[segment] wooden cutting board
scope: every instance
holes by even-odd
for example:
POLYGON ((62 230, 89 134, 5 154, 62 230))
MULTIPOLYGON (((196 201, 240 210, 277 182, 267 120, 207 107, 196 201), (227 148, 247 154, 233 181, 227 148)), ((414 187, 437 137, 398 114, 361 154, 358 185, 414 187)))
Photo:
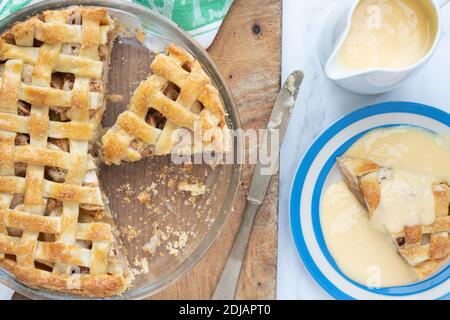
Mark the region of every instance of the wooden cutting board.
MULTIPOLYGON (((265 128, 280 87, 281 57, 281 0, 235 0, 214 42, 208 51, 225 78, 231 90, 240 113, 243 128, 265 128)), ((274 177, 265 201, 256 219, 239 284, 237 294, 237 299, 276 299, 277 232, 278 202, 278 177, 274 177)), ((253 166, 245 166, 241 188, 235 207, 221 235, 206 256, 187 274, 171 287, 151 298, 155 299, 210 299, 230 251, 243 213, 246 193, 249 187, 253 171, 253 166)))
MULTIPOLYGON (((281 53, 281 0, 235 0, 209 52, 229 85, 240 113, 243 128, 261 129, 266 127, 271 111, 280 87, 281 53)), ((256 219, 238 288, 237 299, 274 299, 276 295, 277 231, 278 193, 278 177, 274 177, 265 201, 256 219)), ((245 166, 239 193, 233 210, 230 214, 221 235, 205 257, 189 272, 173 285, 150 299, 209 299, 214 289, 230 251, 244 210, 246 192, 248 191, 254 166, 245 166)), ((24 299, 21 295, 15 294, 13 299, 24 299)))

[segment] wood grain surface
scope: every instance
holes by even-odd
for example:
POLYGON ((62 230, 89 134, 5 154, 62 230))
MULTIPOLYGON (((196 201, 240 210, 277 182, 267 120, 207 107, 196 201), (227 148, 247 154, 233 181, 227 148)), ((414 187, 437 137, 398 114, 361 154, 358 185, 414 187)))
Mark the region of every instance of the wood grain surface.
MULTIPOLYGON (((230 87, 239 111, 243 127, 257 129, 266 127, 274 103, 280 87, 281 53, 281 0, 235 0, 214 42, 208 51, 230 87)), ((277 230, 278 192, 278 176, 273 179, 266 199, 256 219, 238 287, 236 299, 276 299, 277 230)), ((190 271, 169 288, 148 299, 209 299, 218 280, 230 251, 243 214, 245 199, 253 171, 253 166, 245 166, 239 193, 234 207, 220 236, 204 258, 190 271)), ((124 95, 124 101, 128 101, 132 92, 137 85, 134 73, 143 73, 137 77, 144 78, 148 70, 139 66, 147 65, 150 60, 146 51, 139 55, 139 63, 131 64, 124 62, 130 70, 119 67, 111 71, 110 79, 128 76, 133 84, 120 93, 124 95)), ((143 173, 154 161, 149 159, 136 165, 135 169, 121 166, 113 169, 112 173, 102 177, 103 184, 114 192, 114 175, 127 176, 129 170, 137 170, 143 173)), ((121 109, 115 107, 114 112, 107 114, 104 125, 111 125, 121 109)), ((139 219, 145 212, 140 209, 127 216, 134 220, 139 219)), ((13 299, 23 299, 21 295, 15 294, 13 299)), ((113 80, 109 87, 117 88, 113 80)), ((122 51, 121 55, 130 56, 122 51)), ((110 199, 114 207, 114 199, 110 199)), ((121 225, 127 222, 119 221, 121 225)))
MULTIPOLYGON (((281 55, 281 0, 235 0, 214 42, 208 51, 226 79, 231 90, 240 113, 243 128, 265 128, 280 87, 281 55)), ((256 219, 240 279, 236 299, 276 299, 277 231, 278 195, 278 177, 274 177, 266 199, 256 219)), ((244 210, 245 200, 253 171, 253 166, 245 166, 241 188, 235 207, 220 237, 205 257, 187 274, 171 287, 150 298, 157 299, 209 299, 218 280, 232 246, 244 210)))

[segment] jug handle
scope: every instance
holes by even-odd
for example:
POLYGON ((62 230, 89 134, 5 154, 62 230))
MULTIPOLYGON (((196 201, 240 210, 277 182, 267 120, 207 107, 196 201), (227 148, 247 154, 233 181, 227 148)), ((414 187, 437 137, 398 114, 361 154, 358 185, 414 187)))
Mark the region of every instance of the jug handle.
POLYGON ((450 2, 450 0, 435 0, 436 5, 438 8, 442 8, 443 7, 448 3, 450 2))

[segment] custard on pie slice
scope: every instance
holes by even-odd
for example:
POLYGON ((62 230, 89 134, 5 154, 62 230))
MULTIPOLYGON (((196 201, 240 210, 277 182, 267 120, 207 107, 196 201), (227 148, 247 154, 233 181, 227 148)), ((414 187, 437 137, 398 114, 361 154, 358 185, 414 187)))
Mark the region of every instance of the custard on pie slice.
MULTIPOLYGON (((434 273, 445 264, 449 256, 450 248, 449 234, 450 230, 449 200, 450 190, 448 183, 437 179, 427 184, 422 185, 430 190, 410 190, 403 180, 395 181, 396 177, 395 171, 378 165, 372 161, 347 157, 342 157, 337 160, 338 165, 349 188, 366 208, 371 219, 376 219, 383 208, 390 205, 390 199, 383 199, 390 190, 396 193, 393 198, 397 205, 407 207, 415 204, 415 200, 420 197, 430 197, 429 206, 418 207, 417 210, 425 210, 429 208, 432 215, 429 223, 405 226, 402 231, 390 232, 398 247, 399 253, 408 264, 413 268, 419 279, 425 279, 434 273), (396 185, 397 189, 389 189, 386 184, 396 185)), ((414 179, 414 173, 408 173, 408 177, 414 179)), ((399 213, 394 211, 387 213, 393 216, 399 213)), ((419 181, 423 177, 417 174, 416 177, 419 181)))
POLYGON ((114 233, 114 225, 98 180, 98 162, 95 141, 102 116, 105 108, 104 91, 111 47, 115 36, 114 24, 104 8, 74 6, 63 10, 47 11, 16 24, 0 37, 0 150, 2 157, 0 161, 0 266, 7 269, 20 281, 32 287, 99 297, 120 294, 128 287, 131 277, 126 261, 121 254, 118 240, 114 233))
POLYGON ((207 151, 221 153, 227 150, 228 144, 224 108, 217 89, 211 84, 211 80, 205 72, 199 62, 183 49, 175 45, 168 45, 166 54, 158 54, 150 66, 153 72, 145 81, 141 82, 132 97, 127 110, 119 115, 117 122, 107 132, 102 138, 102 152, 105 163, 110 164, 119 164, 123 161, 136 161, 151 155, 166 155, 174 151, 176 143, 176 133, 180 133, 177 129, 183 128, 182 134, 189 138, 186 145, 182 146, 177 152, 184 154, 202 153, 207 151), (199 143, 194 143, 198 139, 199 143))

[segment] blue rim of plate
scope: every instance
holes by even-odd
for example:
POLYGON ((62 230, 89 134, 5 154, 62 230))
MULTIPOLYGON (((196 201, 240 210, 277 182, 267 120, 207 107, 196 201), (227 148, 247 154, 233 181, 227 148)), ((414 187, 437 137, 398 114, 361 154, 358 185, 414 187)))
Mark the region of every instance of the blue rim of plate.
MULTIPOLYGON (((411 102, 387 102, 366 107, 351 113, 338 120, 322 133, 311 145, 300 163, 291 188, 289 211, 292 234, 298 252, 305 267, 313 279, 329 294, 336 299, 347 300, 356 299, 335 286, 320 270, 315 263, 307 247, 301 231, 300 212, 300 199, 307 174, 318 153, 329 140, 344 128, 364 118, 387 113, 404 113, 415 114, 427 117, 442 123, 450 127, 450 115, 444 111, 433 107, 411 102)), ((356 135, 346 141, 331 155, 322 169, 316 181, 312 195, 311 212, 315 237, 327 261, 339 275, 352 284, 371 293, 394 297, 404 297, 430 289, 429 283, 433 283, 433 288, 449 278, 450 266, 427 280, 406 286, 374 289, 358 284, 346 277, 337 266, 328 250, 324 240, 320 222, 319 206, 321 192, 326 179, 335 162, 336 156, 342 155, 360 136, 378 127, 374 127, 356 135)), ((381 127, 405 125, 409 124, 392 124, 381 127)), ((450 299, 449 293, 439 299, 450 299)))

